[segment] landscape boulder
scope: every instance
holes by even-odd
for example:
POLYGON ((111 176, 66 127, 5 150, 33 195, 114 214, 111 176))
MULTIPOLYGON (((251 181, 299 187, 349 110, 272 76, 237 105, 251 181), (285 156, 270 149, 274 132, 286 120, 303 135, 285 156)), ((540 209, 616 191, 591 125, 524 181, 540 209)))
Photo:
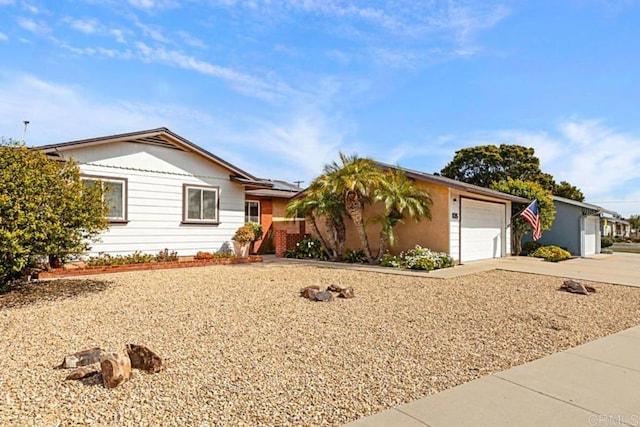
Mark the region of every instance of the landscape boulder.
POLYGON ((100 363, 103 383, 106 388, 114 388, 127 381, 131 378, 131 362, 128 355, 120 353, 113 353, 109 354, 104 354, 101 358, 100 363))
POLYGON ((131 364, 131 368, 143 370, 148 373, 156 373, 164 369, 165 367, 163 359, 148 348, 146 346, 133 344, 127 344, 126 349, 131 364))
POLYGON ((66 356, 61 364, 57 368, 76 368, 93 364, 99 362, 104 350, 100 348, 97 347, 77 352, 66 356))
POLYGON ((99 373, 95 368, 88 366, 83 366, 76 369, 69 374, 66 378, 66 380, 77 380, 89 377, 95 375, 99 373))
POLYGON ((572 293, 587 295, 591 292, 596 292, 595 288, 589 285, 584 285, 576 281, 572 280, 565 280, 559 289, 572 293))

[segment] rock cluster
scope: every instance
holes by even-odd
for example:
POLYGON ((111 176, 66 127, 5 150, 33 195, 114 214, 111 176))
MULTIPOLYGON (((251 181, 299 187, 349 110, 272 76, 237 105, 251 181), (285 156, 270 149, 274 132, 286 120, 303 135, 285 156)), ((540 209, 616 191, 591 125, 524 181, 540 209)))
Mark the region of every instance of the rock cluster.
POLYGON ((582 294, 583 295, 588 295, 588 293, 595 293, 596 289, 592 286, 588 285, 584 285, 576 281, 572 280, 567 280, 563 282, 559 290, 564 290, 570 293, 582 294))
POLYGON ((337 285, 331 285, 327 287, 325 291, 321 291, 319 285, 312 285, 301 289, 299 294, 303 297, 311 300, 312 301, 319 301, 326 302, 333 301, 335 298, 334 292, 340 298, 350 299, 355 297, 354 291, 352 287, 344 287, 337 285))
POLYGON ((161 358, 145 346, 133 344, 127 344, 124 352, 105 353, 103 349, 97 347, 81 351, 65 356, 64 360, 57 368, 61 369, 68 368, 75 369, 65 379, 70 380, 78 380, 101 374, 103 383, 106 388, 115 388, 132 378, 131 368, 142 370, 148 373, 157 373, 165 368, 165 364, 161 358), (100 363, 100 372, 91 365, 100 363))

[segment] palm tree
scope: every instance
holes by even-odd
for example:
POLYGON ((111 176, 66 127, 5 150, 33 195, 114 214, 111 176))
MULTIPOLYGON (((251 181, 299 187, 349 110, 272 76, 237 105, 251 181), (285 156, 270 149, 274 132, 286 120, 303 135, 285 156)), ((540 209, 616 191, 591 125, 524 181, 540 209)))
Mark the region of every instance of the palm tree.
POLYGON ((373 191, 383 180, 383 173, 371 159, 361 158, 356 155, 348 156, 341 152, 339 153, 341 164, 334 162, 324 167, 324 174, 317 178, 317 182, 320 191, 324 190, 337 195, 344 206, 347 214, 352 221, 357 232, 365 255, 370 263, 375 262, 370 249, 363 216, 365 205, 370 202, 373 191))
POLYGON ((629 219, 630 227, 635 230, 635 237, 638 238, 640 229, 640 215, 631 215, 629 219))
POLYGON ((289 217, 294 217, 300 215, 304 215, 309 222, 315 236, 317 236, 328 255, 331 260, 340 261, 344 255, 346 235, 346 227, 344 221, 345 210, 338 196, 319 187, 316 179, 307 190, 305 190, 304 196, 289 203, 286 208, 285 215, 289 217), (324 217, 326 232, 326 237, 321 233, 317 225, 317 218, 324 217))
POLYGON ((372 193, 374 201, 383 203, 384 211, 371 219, 381 225, 379 250, 374 262, 378 263, 390 245, 394 245, 395 241, 394 227, 402 223, 408 218, 418 221, 425 217, 431 219, 430 207, 432 203, 429 193, 415 186, 413 181, 406 177, 402 170, 398 169, 394 171, 389 170, 384 173, 384 178, 372 193))

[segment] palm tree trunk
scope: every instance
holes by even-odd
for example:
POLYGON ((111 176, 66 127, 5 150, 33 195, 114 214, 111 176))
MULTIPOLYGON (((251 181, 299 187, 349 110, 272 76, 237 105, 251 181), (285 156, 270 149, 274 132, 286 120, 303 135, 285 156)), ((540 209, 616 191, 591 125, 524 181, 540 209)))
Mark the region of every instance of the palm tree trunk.
POLYGON ((376 256, 375 260, 375 264, 379 264, 381 259, 386 251, 387 251, 389 244, 389 238, 388 233, 383 230, 381 230, 379 239, 380 245, 377 256, 376 256))
POLYGON ((315 217, 312 215, 306 218, 310 221, 310 224, 311 228, 314 235, 317 236, 318 240, 319 240, 328 256, 331 257, 331 253, 329 252, 328 247, 324 238, 318 229, 315 217))
POLYGON ((349 194, 346 199, 345 207, 349 215, 353 222, 359 237, 363 251, 369 263, 373 263, 374 262, 369 245, 368 239, 363 219, 363 209, 362 204, 358 198, 358 197, 353 194, 349 194))

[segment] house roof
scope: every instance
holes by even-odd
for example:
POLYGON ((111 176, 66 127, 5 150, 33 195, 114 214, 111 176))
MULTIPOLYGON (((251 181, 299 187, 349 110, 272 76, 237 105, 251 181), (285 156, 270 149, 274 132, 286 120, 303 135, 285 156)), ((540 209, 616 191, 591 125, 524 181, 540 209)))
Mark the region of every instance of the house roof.
POLYGON ((552 196, 554 201, 556 201, 575 206, 580 207, 587 210, 596 211, 593 213, 606 213, 612 215, 620 215, 614 211, 608 210, 597 205, 591 204, 570 199, 557 196, 552 196))
POLYGON ((466 183, 438 175, 431 174, 414 170, 399 167, 379 162, 375 162, 385 169, 399 169, 403 171, 407 177, 414 179, 448 187, 478 195, 493 197, 502 199, 517 203, 530 203, 530 200, 522 197, 512 195, 476 185, 466 183))
POLYGON ((289 183, 285 181, 277 180, 270 180, 264 179, 263 181, 273 184, 271 188, 263 189, 248 190, 244 193, 248 196, 261 197, 267 197, 287 199, 291 198, 300 192, 302 188, 294 184, 289 183))
POLYGON ((52 157, 60 156, 59 152, 74 149, 80 147, 87 147, 117 142, 128 142, 152 145, 194 153, 214 163, 227 169, 232 172, 231 179, 242 184, 252 187, 259 188, 270 188, 271 186, 268 182, 259 179, 245 171, 202 148, 164 127, 159 128, 87 139, 66 142, 36 147, 34 148, 41 151, 52 157))

